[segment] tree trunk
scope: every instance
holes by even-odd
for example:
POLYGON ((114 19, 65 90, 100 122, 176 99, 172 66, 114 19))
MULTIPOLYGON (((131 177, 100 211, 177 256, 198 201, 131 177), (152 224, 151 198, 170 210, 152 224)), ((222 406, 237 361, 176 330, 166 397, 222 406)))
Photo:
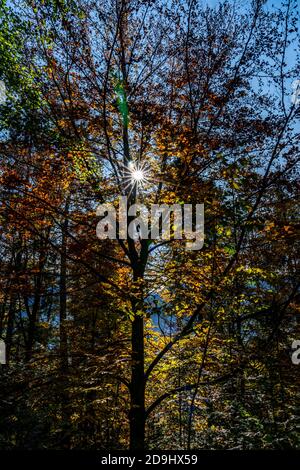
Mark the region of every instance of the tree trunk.
POLYGON ((66 325, 67 311, 67 288, 66 284, 67 268, 67 240, 68 222, 69 202, 69 198, 68 196, 65 206, 65 218, 63 222, 62 229, 61 256, 60 254, 60 277, 59 288, 60 310, 60 346, 61 368, 64 373, 68 368, 68 345, 66 325))
POLYGON ((61 255, 60 256, 60 280, 59 284, 60 314, 60 356, 61 378, 61 393, 62 415, 62 430, 63 428, 60 444, 62 449, 70 449, 70 417, 71 413, 70 408, 70 404, 68 388, 69 382, 69 374, 68 367, 69 369, 68 356, 68 337, 66 324, 67 316, 67 241, 68 227, 69 223, 68 219, 70 200, 68 195, 65 205, 65 213, 62 228, 61 255))
MULTIPOLYGON (((134 318, 132 324, 131 351, 132 369, 130 393, 131 393, 131 403, 129 416, 130 420, 130 450, 144 450, 145 444, 145 387, 144 358, 144 318, 143 314, 144 308, 143 279, 148 256, 148 247, 147 240, 142 240, 140 255, 137 260, 133 263, 133 268, 134 282, 137 282, 137 289, 135 292, 135 299, 132 303, 134 318)), ((129 241, 129 246, 131 245, 132 241, 129 241)))
POLYGON ((130 418, 130 450, 144 450, 145 430, 145 390, 144 367, 144 320, 142 316, 136 315, 132 323, 132 367, 131 390, 131 404, 129 416, 130 418))

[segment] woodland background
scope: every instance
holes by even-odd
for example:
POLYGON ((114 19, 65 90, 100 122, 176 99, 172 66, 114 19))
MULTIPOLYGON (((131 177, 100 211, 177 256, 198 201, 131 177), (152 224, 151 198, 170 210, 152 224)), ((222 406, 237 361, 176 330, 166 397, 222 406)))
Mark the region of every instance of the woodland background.
POLYGON ((261 0, 208 2, 193 0, 42 0, 0 0, 0 78, 6 86, 6 100, 0 104, 0 251, 0 335, 6 342, 8 364, 0 366, 0 445, 1 449, 164 449, 266 449, 299 448, 299 366, 291 364, 291 342, 299 337, 299 278, 297 274, 297 234, 299 138, 299 104, 292 98, 292 83, 300 78, 299 43, 299 4, 296 0, 267 2, 261 0), (149 165, 149 182, 139 191, 131 191, 130 201, 205 204, 205 243, 201 251, 187 251, 181 240, 139 242, 96 239, 96 208, 100 202, 116 202, 119 195, 128 193, 121 176, 131 161, 149 165))

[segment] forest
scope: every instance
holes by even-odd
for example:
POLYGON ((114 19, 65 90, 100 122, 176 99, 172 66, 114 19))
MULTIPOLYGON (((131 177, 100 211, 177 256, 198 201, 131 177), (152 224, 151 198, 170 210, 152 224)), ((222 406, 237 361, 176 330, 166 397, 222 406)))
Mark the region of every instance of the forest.
POLYGON ((300 430, 299 215, 300 105, 300 6, 298 0, 0 0, 0 335, 2 351, 0 370, 0 449, 7 450, 211 450, 300 449, 300 430), (189 233, 180 238, 174 212, 169 211, 169 236, 151 237, 150 228, 144 237, 137 221, 143 206, 147 210, 158 206, 179 208, 180 217, 187 208, 203 207, 201 246, 191 250, 189 235, 199 226, 192 213, 189 233), (121 198, 137 210, 124 221, 117 215, 114 228, 107 220, 109 207, 117 209, 121 198), (129 224, 135 227, 135 237, 128 236, 129 224))

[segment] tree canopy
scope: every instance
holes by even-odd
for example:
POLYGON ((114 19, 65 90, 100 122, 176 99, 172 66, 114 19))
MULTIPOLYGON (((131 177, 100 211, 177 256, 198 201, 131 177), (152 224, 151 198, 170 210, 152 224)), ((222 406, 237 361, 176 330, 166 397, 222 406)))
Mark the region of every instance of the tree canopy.
POLYGON ((299 337, 298 199, 299 179, 299 103, 297 92, 300 76, 299 37, 299 5, 296 0, 240 2, 220 1, 215 6, 196 0, 78 0, 0 0, 0 78, 5 86, 5 100, 0 103, 0 268, 0 335, 6 345, 6 364, 1 366, 0 397, 0 447, 4 449, 276 449, 299 448, 299 367, 291 362, 292 342, 299 337), (98 204, 117 204, 119 196, 127 196, 130 203, 169 205, 204 204, 204 244, 201 250, 187 250, 185 242, 170 235, 169 239, 98 239, 96 233, 98 204), (129 177, 131 164, 144 169, 147 176, 141 185, 129 177))

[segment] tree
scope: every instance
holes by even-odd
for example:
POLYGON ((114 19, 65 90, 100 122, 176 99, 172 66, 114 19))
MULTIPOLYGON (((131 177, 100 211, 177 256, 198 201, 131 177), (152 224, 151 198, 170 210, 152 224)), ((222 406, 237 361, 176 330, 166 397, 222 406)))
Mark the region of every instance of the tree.
MULTIPOLYGON (((4 302, 2 318, 10 349, 23 336, 28 361, 39 352, 42 295, 60 299, 50 307, 52 329, 44 337, 45 352, 59 344, 60 372, 50 367, 55 377, 65 377, 58 392, 61 417, 65 405, 69 408, 61 420, 65 425, 58 446, 92 445, 80 437, 83 430, 97 437, 96 417, 100 415, 102 424, 110 408, 107 400, 114 396, 113 413, 128 414, 129 434, 121 431, 116 414, 106 426, 109 446, 129 446, 135 450, 154 445, 171 446, 167 430, 174 421, 179 434, 176 446, 189 449, 198 445, 221 448, 227 445, 216 435, 218 428, 225 429, 229 446, 245 446, 244 437, 248 427, 253 432, 251 444, 267 448, 270 439, 282 439, 277 425, 293 415, 295 394, 292 385, 279 370, 288 360, 284 351, 292 331, 299 285, 296 275, 295 217, 296 167, 299 157, 298 107, 288 100, 288 88, 299 73, 299 57, 285 63, 297 38, 297 4, 289 0, 277 11, 268 11, 263 1, 255 0, 247 10, 222 2, 216 8, 202 7, 199 2, 123 0, 112 0, 104 4, 93 2, 52 1, 17 3, 4 24, 4 37, 18 18, 30 27, 30 36, 24 40, 24 26, 18 26, 21 43, 17 64, 10 54, 7 61, 12 74, 24 69, 21 90, 12 87, 16 96, 4 108, 4 128, 12 130, 2 149, 3 213, 5 238, 15 233, 4 256, 7 273, 14 264, 16 281, 11 289, 9 306, 4 302), (95 213, 98 203, 115 202, 120 194, 128 196, 128 206, 140 201, 146 204, 205 203, 205 245, 201 251, 187 251, 181 240, 96 240, 95 213), (274 407, 271 431, 260 424, 266 410, 255 406, 251 380, 254 372, 264 401, 266 394, 274 407), (129 177, 131 165, 148 169, 143 189, 129 177), (80 402, 87 411, 83 418, 78 418, 78 402, 72 384, 88 394, 80 402), (225 422, 236 423, 242 416, 241 435, 232 435, 225 422), (76 364, 90 383, 86 391, 74 371, 76 364), (290 397, 290 410, 281 414, 285 394, 290 397), (54 267, 60 273, 57 279, 45 282, 54 267), (283 396, 277 403, 274 390, 280 386, 283 396), (99 383, 94 384, 92 367, 96 367, 99 383), (100 400, 105 410, 102 415, 96 401, 100 400), (14 332, 16 312, 20 323, 14 332), (228 399, 219 404, 223 391, 228 399), (278 375, 271 373, 276 362, 278 375), (24 323, 24 305, 28 316, 24 323)), ((295 443, 293 436, 285 441, 285 446, 295 443)))

